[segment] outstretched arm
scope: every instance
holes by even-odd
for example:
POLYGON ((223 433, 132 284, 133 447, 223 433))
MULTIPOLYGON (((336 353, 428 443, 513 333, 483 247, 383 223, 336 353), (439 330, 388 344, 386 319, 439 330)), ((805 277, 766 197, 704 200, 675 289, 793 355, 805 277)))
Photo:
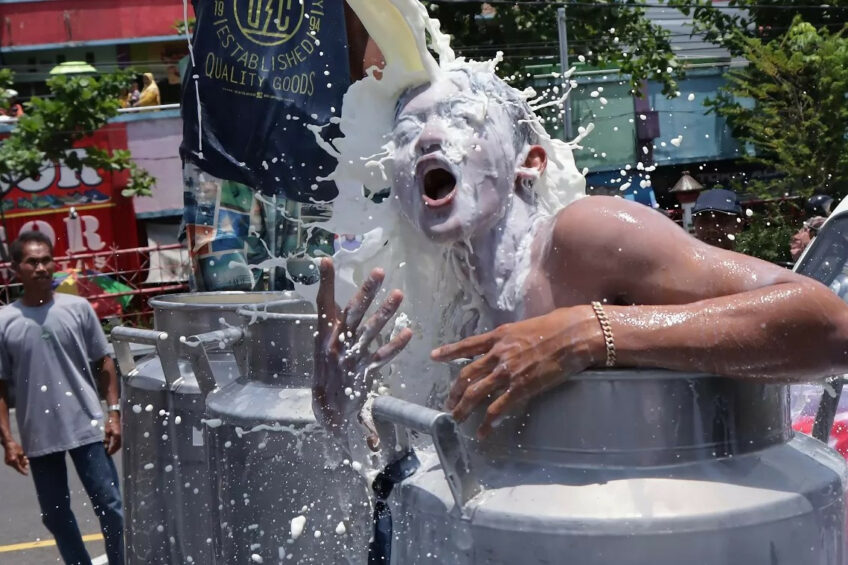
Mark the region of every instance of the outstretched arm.
POLYGON ((480 433, 486 436, 493 422, 521 401, 545 391, 568 376, 592 366, 603 366, 606 355, 603 335, 589 302, 595 300, 604 302, 614 336, 618 365, 704 372, 730 376, 806 380, 848 372, 848 306, 820 283, 757 259, 715 248, 694 239, 665 217, 642 205, 607 197, 588 197, 565 208, 556 219, 546 260, 552 283, 555 304, 565 305, 548 314, 499 327, 494 331, 434 350, 432 358, 443 361, 460 357, 480 356, 463 370, 454 384, 448 404, 457 419, 464 419, 479 404, 490 403, 480 433))
POLYGON ((595 228, 581 227, 585 238, 593 240, 584 256, 581 283, 590 294, 592 281, 601 281, 605 309, 613 326, 619 365, 708 372, 728 376, 809 380, 848 371, 848 306, 826 287, 809 278, 752 257, 710 246, 689 236, 674 223, 646 207, 619 199, 598 197, 579 202, 557 222, 552 249, 553 264, 562 267, 577 260, 580 246, 570 245, 581 222, 591 218, 595 228))

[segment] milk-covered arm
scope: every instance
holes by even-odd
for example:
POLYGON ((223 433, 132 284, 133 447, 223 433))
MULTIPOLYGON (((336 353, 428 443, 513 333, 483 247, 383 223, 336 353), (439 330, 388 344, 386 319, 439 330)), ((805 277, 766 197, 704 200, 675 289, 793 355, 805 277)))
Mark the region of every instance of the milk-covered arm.
POLYGON ((324 258, 320 265, 320 285, 317 298, 318 326, 315 343, 313 384, 312 391, 313 411, 317 420, 349 455, 351 450, 351 427, 363 424, 372 435, 368 440, 372 447, 376 447, 377 439, 367 417, 363 421, 363 407, 371 392, 375 377, 380 368, 394 358, 407 344, 413 335, 410 329, 404 329, 382 346, 372 348, 372 344, 400 306, 404 295, 398 290, 393 290, 371 316, 363 322, 366 313, 378 294, 384 278, 382 270, 374 269, 344 310, 340 309, 335 301, 333 260, 324 258))
POLYGON ((707 372, 735 377, 804 380, 848 372, 848 306, 820 283, 757 259, 715 248, 695 240, 664 216, 642 205, 609 197, 588 197, 569 206, 557 215, 545 261, 557 308, 548 314, 499 327, 491 332, 441 347, 432 353, 435 360, 480 356, 464 368, 454 384, 448 404, 457 419, 464 419, 478 404, 489 404, 480 433, 485 436, 493 422, 520 402, 546 390, 578 371, 604 364, 606 356, 603 334, 589 302, 604 301, 614 337, 618 365, 707 372))

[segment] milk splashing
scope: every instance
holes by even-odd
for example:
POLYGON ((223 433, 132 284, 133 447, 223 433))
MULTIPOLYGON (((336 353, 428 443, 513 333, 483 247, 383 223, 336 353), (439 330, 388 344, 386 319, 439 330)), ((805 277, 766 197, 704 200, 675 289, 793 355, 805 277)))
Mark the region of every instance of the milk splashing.
MULTIPOLYGON (((412 327, 415 336, 406 351, 397 357, 385 379, 393 395, 432 406, 445 396, 449 380, 448 370, 429 361, 429 350, 441 343, 454 340, 462 334, 491 326, 480 298, 461 289, 475 285, 468 256, 473 252, 468 244, 456 246, 461 251, 431 242, 400 217, 393 195, 379 204, 368 196, 390 188, 394 153, 393 132, 398 99, 409 88, 441 80, 458 71, 494 74, 501 55, 490 61, 473 61, 455 57, 447 36, 441 32, 437 21, 430 19, 423 5, 414 0, 393 0, 376 4, 392 6, 400 13, 412 34, 421 66, 403 65, 404 56, 391 53, 410 49, 393 36, 393 30, 368 19, 368 10, 361 13, 355 1, 351 5, 388 58, 383 70, 370 69, 366 77, 352 85, 345 94, 340 117, 336 119, 342 136, 322 146, 339 160, 336 169, 326 178, 336 182, 340 194, 333 203, 334 215, 322 228, 338 233, 366 234, 358 250, 341 249, 334 255, 337 277, 336 286, 337 302, 344 306, 373 267, 380 266, 387 272, 383 292, 399 287, 406 295, 397 327, 412 327)), ((585 128, 579 138, 568 144, 550 137, 534 114, 526 121, 549 156, 547 170, 533 182, 536 203, 541 214, 549 217, 584 193, 585 179, 575 167, 572 150, 592 128, 585 128)), ((518 94, 526 100, 536 93, 530 90, 518 94)), ((563 76, 564 85, 569 83, 572 69, 563 76)), ((539 103, 539 109, 562 101, 539 103)), ((459 154, 450 158, 461 162, 466 156, 459 154)))
MULTIPOLYGON (((394 163, 393 132, 398 101, 409 88, 445 80, 454 72, 494 75, 502 54, 489 61, 474 61, 456 57, 447 36, 418 0, 350 0, 350 4, 387 59, 384 69, 370 68, 366 77, 352 84, 345 94, 340 115, 330 120, 338 126, 342 136, 327 142, 320 136, 321 126, 309 125, 321 147, 338 160, 335 170, 318 180, 334 180, 340 193, 332 203, 334 214, 328 222, 305 224, 307 228, 319 227, 335 233, 363 235, 362 244, 356 249, 340 248, 333 256, 336 269, 336 302, 344 306, 373 267, 381 267, 387 272, 382 295, 397 287, 406 293, 396 329, 409 326, 415 334, 411 343, 383 373, 383 383, 393 395, 441 408, 451 379, 447 368, 430 362, 429 349, 462 336, 491 328, 493 324, 469 259, 474 254, 469 241, 450 246, 430 242, 399 214, 394 194, 379 203, 372 196, 390 189, 394 163)), ((593 128, 583 128, 578 138, 567 143, 551 138, 538 117, 531 112, 519 125, 531 129, 548 155, 547 169, 540 175, 535 171, 519 171, 532 179, 533 198, 538 212, 527 232, 534 232, 538 220, 549 217, 584 193, 585 180, 574 164, 572 151, 593 128)), ((561 103, 572 84, 570 70, 562 75, 562 89, 553 101, 535 100, 536 110, 561 103)), ((451 162, 462 163, 474 148, 447 141, 451 162)), ((315 300, 318 284, 305 285, 293 280, 296 291, 308 300, 315 300)), ((287 257, 264 261, 262 267, 286 266, 287 257)), ((516 297, 495 301, 519 309, 516 297)), ((528 102, 536 94, 531 89, 516 96, 528 102)), ((513 285, 508 291, 520 297, 521 285, 513 285)), ((520 244, 522 249, 529 249, 530 238, 520 244)), ((488 119, 485 109, 477 119, 488 119)), ((515 264, 516 271, 530 266, 515 264)))
POLYGON ((303 515, 299 515, 291 520, 290 531, 292 540, 295 540, 299 538, 303 532, 306 523, 306 519, 303 515))

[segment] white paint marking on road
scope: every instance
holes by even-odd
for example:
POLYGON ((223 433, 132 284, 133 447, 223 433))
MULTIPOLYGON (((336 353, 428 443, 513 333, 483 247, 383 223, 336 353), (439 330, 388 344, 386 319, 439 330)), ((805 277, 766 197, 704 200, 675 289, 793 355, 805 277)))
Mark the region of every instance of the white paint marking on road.
POLYGON ((106 565, 108 562, 107 554, 106 556, 105 554, 92 559, 92 565, 106 565))

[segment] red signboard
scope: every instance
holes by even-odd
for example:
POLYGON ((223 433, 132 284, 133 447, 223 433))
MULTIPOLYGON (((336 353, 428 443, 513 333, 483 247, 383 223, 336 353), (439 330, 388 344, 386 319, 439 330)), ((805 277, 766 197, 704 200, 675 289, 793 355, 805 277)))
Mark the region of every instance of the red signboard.
MULTIPOLYGON (((0 28, 0 47, 80 42, 173 35, 177 33, 174 27, 175 21, 183 19, 183 2, 179 0, 146 0, 142 2, 128 2, 117 0, 56 0, 48 2, 34 2, 0 3, 0 18, 4 24, 0 28)), ((189 3, 189 17, 194 16, 189 3)))
MULTIPOLYGON (((21 231, 35 230, 45 232, 54 242, 55 256, 139 247, 132 200, 121 196, 121 191, 126 185, 127 174, 87 169, 78 174, 61 163, 45 162, 39 177, 26 179, 11 187, 0 183, 4 221, 0 228, 0 244, 14 240, 21 231)), ((71 151, 84 152, 87 145, 107 149, 127 149, 126 127, 123 123, 108 125, 80 143, 71 151)))

